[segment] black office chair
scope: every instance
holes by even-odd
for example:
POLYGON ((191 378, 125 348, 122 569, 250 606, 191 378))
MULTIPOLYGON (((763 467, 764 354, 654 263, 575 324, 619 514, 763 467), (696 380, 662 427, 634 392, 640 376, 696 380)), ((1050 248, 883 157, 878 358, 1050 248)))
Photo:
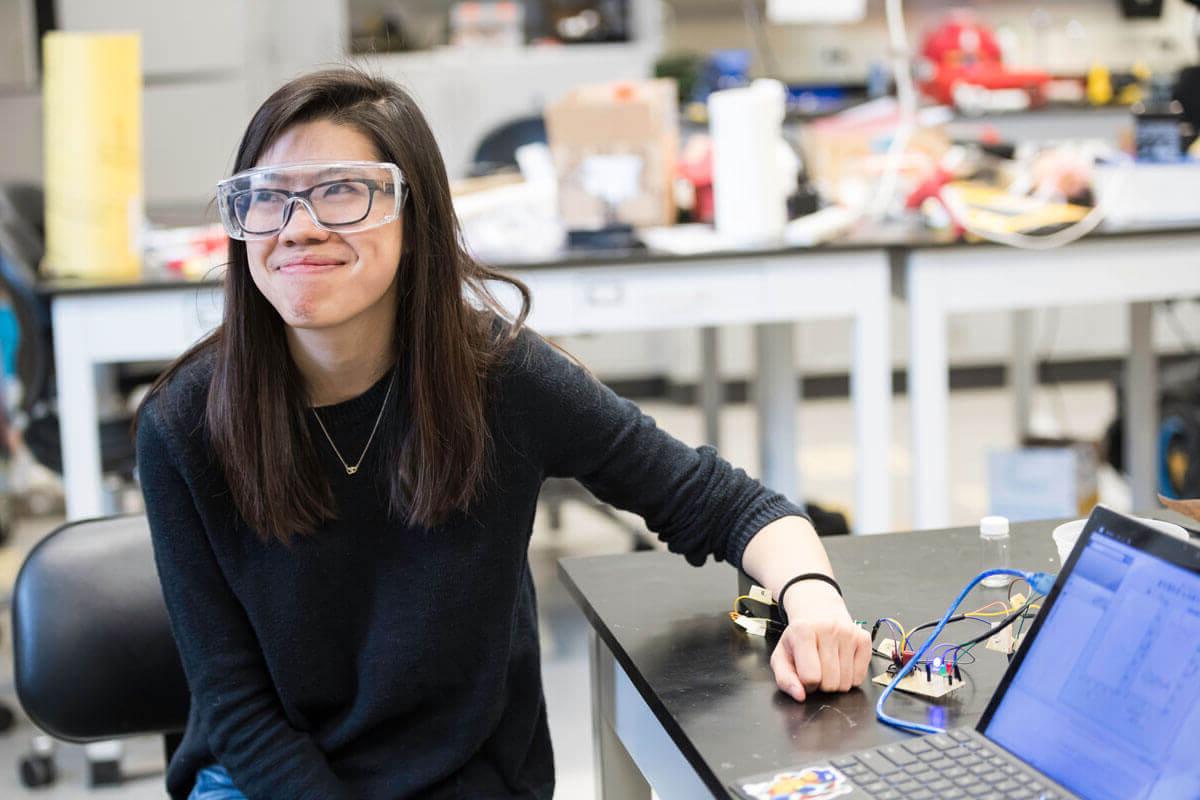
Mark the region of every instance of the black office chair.
POLYGON ((499 125, 487 133, 477 146, 470 169, 471 176, 477 177, 517 168, 515 152, 522 146, 535 143, 546 143, 548 139, 543 117, 538 114, 513 119, 499 125))
MULTIPOLYGON (((48 300, 38 292, 38 268, 44 255, 44 197, 41 187, 33 184, 0 184, 0 289, 8 295, 20 329, 20 339, 17 356, 17 374, 23 389, 19 409, 23 437, 35 460, 57 473, 62 473, 61 438, 56 403, 51 322, 48 300)), ((102 471, 131 479, 135 460, 134 445, 129 434, 132 414, 120 414, 102 421, 100 433, 102 471)), ((147 382, 145 372, 131 372, 127 385, 147 382)))
MULTIPOLYGON (((186 723, 190 701, 187 684, 171 630, 155 567, 148 525, 144 515, 125 515, 64 524, 36 545, 27 557, 15 582, 12 607, 16 691, 25 713, 41 730, 58 739, 81 744, 139 735, 163 735, 168 760, 186 723)), ((40 785, 54 780, 53 755, 36 754, 22 761, 22 780, 28 785, 40 785)), ((119 781, 119 764, 93 764, 92 784, 119 781)))

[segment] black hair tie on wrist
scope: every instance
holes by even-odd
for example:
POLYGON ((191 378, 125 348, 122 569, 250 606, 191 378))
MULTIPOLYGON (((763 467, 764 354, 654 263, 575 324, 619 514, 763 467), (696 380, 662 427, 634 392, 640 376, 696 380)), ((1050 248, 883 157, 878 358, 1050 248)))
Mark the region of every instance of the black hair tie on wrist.
POLYGON ((840 586, 835 579, 827 575, 820 573, 805 573, 792 578, 786 582, 779 592, 776 603, 778 607, 781 617, 785 625, 788 624, 788 620, 786 611, 784 607, 784 597, 789 588, 795 584, 803 581, 814 580, 820 581, 828 584, 834 588, 840 596, 844 597, 840 586))

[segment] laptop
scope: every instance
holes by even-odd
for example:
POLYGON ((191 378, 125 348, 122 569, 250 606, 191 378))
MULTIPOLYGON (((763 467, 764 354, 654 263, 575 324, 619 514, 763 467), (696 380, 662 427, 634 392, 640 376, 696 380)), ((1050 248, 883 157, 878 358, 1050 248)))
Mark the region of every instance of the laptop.
POLYGON ((1097 507, 976 727, 918 737, 798 769, 780 770, 739 780, 730 786, 736 796, 750 800, 790 800, 839 797, 848 800, 956 800, 963 797, 1002 800, 1196 800, 1200 793, 1200 635, 1200 547, 1172 537, 1103 507, 1097 507))

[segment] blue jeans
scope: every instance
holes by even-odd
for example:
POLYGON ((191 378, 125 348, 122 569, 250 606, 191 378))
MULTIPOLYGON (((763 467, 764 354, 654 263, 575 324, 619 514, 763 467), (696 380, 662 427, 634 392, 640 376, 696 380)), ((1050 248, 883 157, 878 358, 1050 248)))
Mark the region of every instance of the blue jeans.
POLYGON ((195 785, 187 800, 246 800, 245 795, 236 788, 229 773, 220 764, 202 769, 197 775, 195 785))

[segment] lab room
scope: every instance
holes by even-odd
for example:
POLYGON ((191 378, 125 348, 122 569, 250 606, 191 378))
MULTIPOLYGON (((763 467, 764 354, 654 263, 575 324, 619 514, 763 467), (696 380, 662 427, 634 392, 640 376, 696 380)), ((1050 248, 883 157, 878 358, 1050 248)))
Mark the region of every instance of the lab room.
POLYGON ((815 800, 1200 800, 1200 284, 1200 0, 0 0, 0 797, 54 800, 815 800))

